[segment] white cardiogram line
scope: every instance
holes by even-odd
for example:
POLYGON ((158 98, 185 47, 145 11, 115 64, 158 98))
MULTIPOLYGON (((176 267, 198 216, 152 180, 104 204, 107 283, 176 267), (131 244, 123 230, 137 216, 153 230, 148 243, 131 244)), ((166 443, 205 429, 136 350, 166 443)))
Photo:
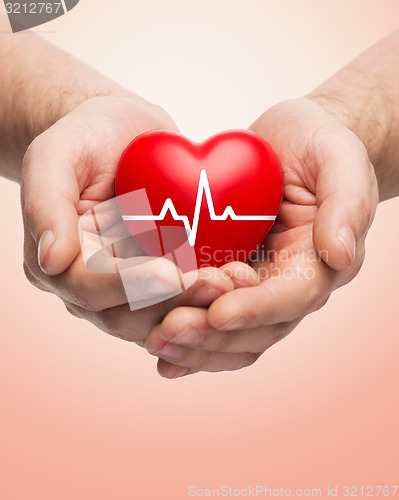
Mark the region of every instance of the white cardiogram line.
POLYGON ((226 207, 222 215, 216 215, 215 212, 209 183, 206 170, 202 168, 200 175, 193 220, 191 228, 187 215, 178 215, 171 199, 166 199, 162 209, 158 216, 151 215, 135 216, 123 216, 123 220, 129 221, 133 220, 152 221, 164 220, 168 210, 169 210, 174 220, 183 221, 186 230, 189 236, 188 241, 191 246, 195 245, 196 238, 198 227, 200 211, 203 194, 205 192, 206 199, 211 220, 225 220, 229 217, 233 220, 265 220, 274 221, 277 216, 242 215, 240 216, 235 214, 231 206, 226 207))

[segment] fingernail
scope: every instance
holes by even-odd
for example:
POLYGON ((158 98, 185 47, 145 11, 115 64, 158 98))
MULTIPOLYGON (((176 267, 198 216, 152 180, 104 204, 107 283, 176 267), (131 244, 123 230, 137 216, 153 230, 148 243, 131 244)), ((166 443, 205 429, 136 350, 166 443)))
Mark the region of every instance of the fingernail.
POLYGON ((218 328, 222 330, 234 330, 242 328, 246 323, 247 321, 245 317, 239 317, 231 320, 219 326, 218 328))
POLYGON ((171 359, 178 359, 182 358, 185 352, 185 348, 179 345, 172 344, 170 343, 166 343, 165 345, 157 355, 163 358, 164 357, 171 359))
POLYGON ((55 234, 51 229, 47 229, 42 235, 39 241, 38 248, 38 262, 40 267, 45 274, 48 261, 49 254, 49 250, 51 246, 55 240, 55 234))
POLYGON ((351 261, 352 263, 355 257, 356 247, 356 242, 354 234, 352 230, 349 226, 345 225, 338 231, 337 236, 337 237, 345 247, 347 251, 351 261))
POLYGON ((193 346, 199 344, 202 339, 202 336, 199 330, 193 327, 188 327, 184 329, 184 330, 171 340, 174 343, 182 345, 188 345, 193 346))
POLYGON ((202 305, 207 304, 211 302, 221 295, 223 295, 221 291, 215 288, 208 285, 201 285, 193 294, 192 300, 194 305, 202 305))

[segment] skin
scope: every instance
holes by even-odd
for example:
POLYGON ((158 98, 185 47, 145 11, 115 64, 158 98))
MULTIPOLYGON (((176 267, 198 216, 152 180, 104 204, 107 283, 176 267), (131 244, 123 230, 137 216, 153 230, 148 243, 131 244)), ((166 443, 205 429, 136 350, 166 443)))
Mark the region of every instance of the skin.
MULTIPOLYGON (((164 318, 167 312, 180 305, 207 307, 217 297, 239 286, 250 286, 259 283, 255 273, 238 282, 216 269, 201 270, 195 284, 188 291, 169 300, 131 313, 119 274, 95 274, 86 269, 81 253, 78 230, 78 217, 93 206, 114 196, 114 176, 120 156, 127 144, 138 134, 153 129, 178 130, 172 119, 163 109, 124 89, 75 59, 32 34, 20 35, 3 35, 0 47, 0 64, 2 68, 0 87, 1 104, 0 109, 0 171, 2 175, 21 184, 21 202, 24 226, 24 271, 29 281, 42 290, 56 294, 64 303, 71 314, 89 321, 107 333, 143 345, 150 330, 164 318)), ((8 29, 8 22, 0 16, 0 31, 8 29)), ((145 281, 150 275, 138 275, 137 280, 145 281)))
MULTIPOLYGON (((144 346, 159 359, 158 370, 163 377, 173 378, 201 371, 235 370, 253 364, 265 350, 290 332, 303 317, 324 305, 332 291, 353 279, 363 263, 365 238, 378 202, 377 175, 381 199, 397 196, 399 190, 398 157, 399 117, 395 117, 395 86, 399 79, 399 71, 393 63, 399 52, 399 36, 396 32, 366 52, 306 98, 281 103, 263 114, 250 128, 271 143, 281 161, 285 177, 284 200, 277 222, 264 243, 257 260, 251 264, 232 263, 220 269, 201 270, 197 282, 187 291, 165 302, 134 312, 130 311, 120 278, 117 274, 98 274, 87 271, 81 255, 77 226, 79 216, 93 206, 114 196, 113 181, 118 160, 125 146, 139 133, 158 128, 176 130, 176 125, 164 110, 121 87, 75 59, 33 35, 3 35, 0 50, 1 77, 0 82, 0 174, 21 184, 21 200, 25 235, 24 268, 29 281, 39 288, 58 295, 73 315, 87 320, 108 333, 144 346)), ((0 31, 8 28, 8 22, 0 16, 0 31)), ((137 281, 149 277, 137 275, 137 281)))
POLYGON ((363 263, 365 238, 375 212, 378 200, 382 201, 399 195, 399 95, 397 91, 399 80, 399 29, 377 43, 304 98, 282 103, 265 112, 250 128, 270 142, 281 161, 285 179, 284 200, 277 222, 264 243, 265 248, 275 250, 273 263, 261 258, 251 266, 262 276, 270 275, 256 287, 245 290, 235 290, 215 300, 208 309, 177 308, 168 314, 161 324, 153 329, 147 340, 146 346, 150 353, 157 353, 165 339, 185 349, 175 353, 175 357, 164 357, 158 361, 158 369, 163 377, 181 376, 198 372, 235 368, 224 363, 225 353, 254 354, 254 362, 270 347, 290 333, 303 317, 323 306, 332 292, 355 277, 363 263), (304 262, 287 258, 287 254, 293 256, 301 252, 311 261, 304 262), (314 251, 322 258, 313 262, 308 258, 314 251), (305 278, 313 274, 312 281, 305 278))
POLYGON ((177 344, 179 348, 174 359, 162 356, 157 369, 166 377, 170 376, 177 366, 181 367, 180 375, 202 371, 218 371, 222 365, 224 369, 235 369, 224 362, 226 352, 248 356, 252 355, 254 361, 271 346, 292 331, 302 318, 323 306, 334 289, 349 283, 358 272, 363 262, 365 237, 373 219, 378 200, 378 192, 376 178, 365 147, 356 136, 317 104, 307 99, 300 99, 280 104, 262 115, 250 128, 270 142, 281 161, 284 177, 284 200, 276 223, 264 242, 258 258, 252 265, 262 280, 257 287, 235 290, 215 300, 208 309, 180 307, 169 313, 160 325, 155 327, 147 338, 146 346, 149 351, 159 355, 159 346, 166 340, 177 344))

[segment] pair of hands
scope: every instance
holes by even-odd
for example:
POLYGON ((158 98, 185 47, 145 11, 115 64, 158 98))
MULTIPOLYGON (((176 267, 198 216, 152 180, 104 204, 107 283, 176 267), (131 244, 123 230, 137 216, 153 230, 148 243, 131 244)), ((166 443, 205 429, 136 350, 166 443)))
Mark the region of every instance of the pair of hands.
POLYGON ((253 364, 266 349, 290 333, 305 316, 323 306, 334 289, 347 283, 358 273, 364 258, 365 237, 372 221, 378 201, 377 181, 365 147, 355 135, 314 101, 304 98, 281 103, 263 114, 250 128, 269 142, 280 160, 284 176, 284 199, 276 222, 251 264, 231 263, 219 269, 200 270, 197 282, 185 292, 164 302, 132 312, 129 307, 119 274, 94 274, 86 269, 80 249, 77 218, 92 207, 114 196, 114 177, 119 158, 128 143, 138 134, 154 129, 177 130, 175 124, 163 110, 135 96, 129 97, 96 97, 86 101, 34 140, 28 149, 24 161, 21 191, 25 233, 24 270, 29 281, 42 290, 54 293, 62 299, 71 314, 88 320, 105 332, 141 345, 158 358, 158 371, 164 377, 173 378, 202 371, 234 370, 253 364))

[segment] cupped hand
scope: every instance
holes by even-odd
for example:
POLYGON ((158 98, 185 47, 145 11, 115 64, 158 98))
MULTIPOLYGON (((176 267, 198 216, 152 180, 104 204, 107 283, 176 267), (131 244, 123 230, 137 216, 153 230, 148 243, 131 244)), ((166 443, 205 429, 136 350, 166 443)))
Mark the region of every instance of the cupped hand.
MULTIPOLYGON (((235 287, 234 281, 215 269, 201 270, 193 287, 186 291, 162 303, 131 312, 119 273, 92 273, 86 267, 81 251, 78 229, 78 218, 89 210, 114 196, 114 178, 119 159, 125 147, 137 135, 149 130, 162 128, 176 130, 176 126, 166 112, 138 97, 110 97, 90 98, 34 140, 27 152, 24 160, 21 193, 25 237, 24 250, 24 270, 29 281, 42 290, 54 293, 63 300, 69 312, 76 316, 87 319, 101 329, 111 334, 142 345, 149 331, 174 307, 184 304, 195 306, 208 306, 215 298, 235 287)), ((149 279, 141 270, 137 278, 143 280, 149 279)))
POLYGON ((150 353, 158 354, 158 348, 164 341, 175 344, 180 348, 178 357, 161 356, 158 366, 159 373, 166 377, 174 377, 204 371, 232 370, 252 364, 267 349, 290 333, 303 318, 323 306, 335 289, 350 282, 360 270, 365 254, 365 238, 373 219, 378 201, 378 189, 373 167, 370 162, 365 146, 354 134, 315 102, 305 98, 280 103, 263 114, 250 128, 270 143, 280 160, 284 176, 284 199, 276 222, 272 230, 249 263, 259 276, 260 282, 257 286, 238 288, 216 299, 209 308, 178 307, 168 314, 160 325, 154 327, 147 339, 146 346, 150 353))

